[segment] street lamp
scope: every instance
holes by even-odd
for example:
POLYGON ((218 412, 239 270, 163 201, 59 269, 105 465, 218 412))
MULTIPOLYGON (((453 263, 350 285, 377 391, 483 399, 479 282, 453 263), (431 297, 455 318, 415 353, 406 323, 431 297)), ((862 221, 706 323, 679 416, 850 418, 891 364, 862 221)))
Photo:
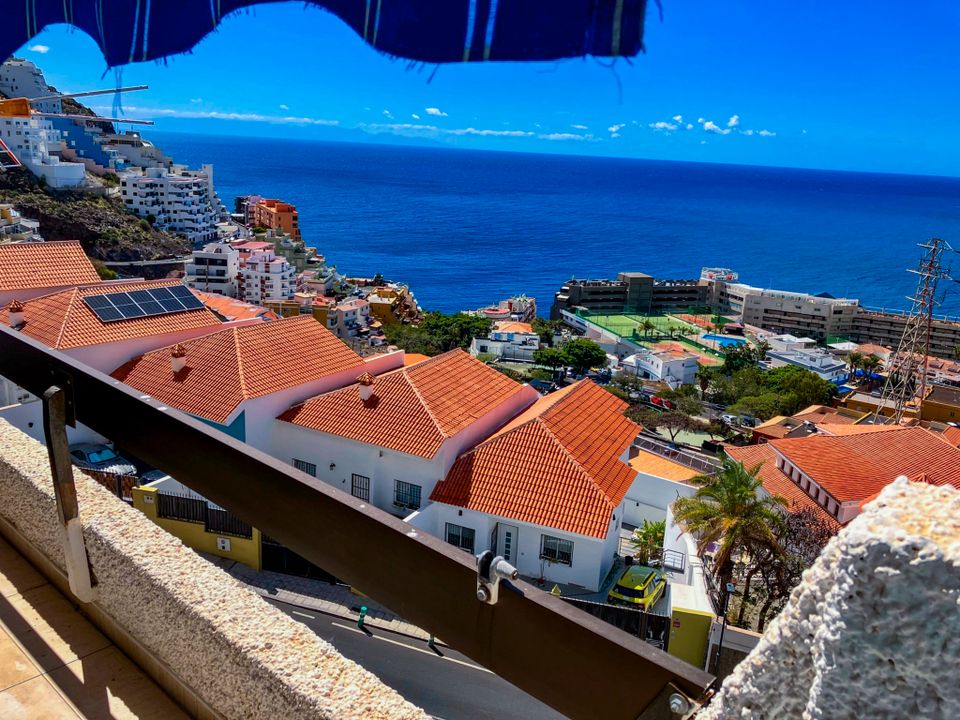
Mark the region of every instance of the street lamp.
POLYGON ((720 658, 722 650, 725 630, 727 622, 728 608, 730 596, 735 592, 735 586, 731 581, 725 584, 725 594, 723 608, 723 618, 720 637, 715 662, 714 673, 718 675, 719 669, 720 658))

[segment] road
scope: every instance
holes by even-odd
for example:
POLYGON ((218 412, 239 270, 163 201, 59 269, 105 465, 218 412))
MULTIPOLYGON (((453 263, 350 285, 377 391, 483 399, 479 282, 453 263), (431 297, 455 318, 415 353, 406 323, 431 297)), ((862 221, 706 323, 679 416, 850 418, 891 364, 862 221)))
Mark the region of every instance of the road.
POLYGON ((288 615, 306 625, 318 635, 335 646, 340 653, 368 669, 410 701, 440 720, 563 720, 563 716, 463 655, 443 646, 437 645, 438 654, 428 648, 425 642, 377 628, 370 628, 370 635, 358 629, 355 622, 292 606, 265 598, 288 615))

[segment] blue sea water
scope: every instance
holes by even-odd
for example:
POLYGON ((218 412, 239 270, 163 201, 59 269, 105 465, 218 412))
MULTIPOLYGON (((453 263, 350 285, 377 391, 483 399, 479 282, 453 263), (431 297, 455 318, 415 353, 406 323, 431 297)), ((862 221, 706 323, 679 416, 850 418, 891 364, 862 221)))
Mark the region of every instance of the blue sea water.
MULTIPOLYGON (((298 206, 303 237, 347 275, 370 276, 379 271, 391 279, 409 283, 423 307, 447 311, 476 308, 520 292, 537 297, 541 314, 547 314, 554 291, 570 277, 613 277, 619 270, 640 271, 664 278, 697 278, 702 266, 723 266, 738 271, 743 282, 772 288, 859 298, 864 305, 903 309, 917 279, 905 269, 916 266, 921 252, 916 243, 937 235, 960 248, 960 179, 551 155, 484 152, 438 148, 156 133, 155 139, 175 160, 193 166, 213 162, 218 193, 230 207, 236 195, 253 194, 281 198, 298 206)), ((960 288, 948 282, 941 312, 960 315, 960 288)))

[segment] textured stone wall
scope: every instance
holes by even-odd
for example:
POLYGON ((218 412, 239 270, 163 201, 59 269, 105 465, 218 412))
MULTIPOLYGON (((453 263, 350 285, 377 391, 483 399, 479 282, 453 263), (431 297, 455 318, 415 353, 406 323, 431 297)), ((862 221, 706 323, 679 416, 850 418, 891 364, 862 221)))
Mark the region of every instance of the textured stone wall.
MULTIPOLYGON (((183 680, 215 711, 229 718, 310 718, 418 720, 428 717, 367 671, 339 654, 332 646, 261 599, 80 472, 75 472, 85 543, 98 588, 97 606, 135 637, 157 659, 183 680)), ((0 516, 15 527, 32 545, 61 569, 65 568, 46 448, 0 420, 0 516)))
POLYGON ((890 486, 829 544, 758 645, 723 684, 722 689, 697 720, 788 718, 830 719, 841 718, 960 718, 960 491, 898 480, 890 486))

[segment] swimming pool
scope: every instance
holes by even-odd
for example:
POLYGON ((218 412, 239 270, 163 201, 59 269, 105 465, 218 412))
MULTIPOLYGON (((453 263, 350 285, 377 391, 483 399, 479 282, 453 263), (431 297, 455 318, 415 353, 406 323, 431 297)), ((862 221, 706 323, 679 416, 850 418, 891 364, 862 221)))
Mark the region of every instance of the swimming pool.
POLYGON ((710 334, 706 334, 702 336, 704 340, 708 340, 716 342, 722 347, 737 346, 746 343, 746 340, 742 338, 710 334))

